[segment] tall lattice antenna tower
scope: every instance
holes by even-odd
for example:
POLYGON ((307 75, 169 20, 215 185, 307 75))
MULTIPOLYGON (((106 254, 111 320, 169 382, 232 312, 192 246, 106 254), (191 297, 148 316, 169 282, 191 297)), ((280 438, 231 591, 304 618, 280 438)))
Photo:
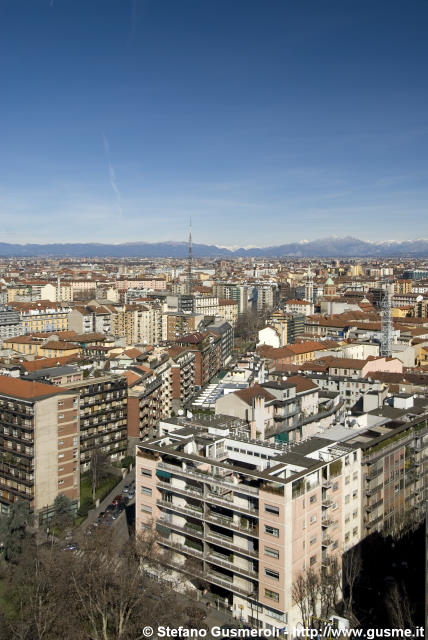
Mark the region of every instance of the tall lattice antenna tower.
POLYGON ((391 307, 392 302, 393 286, 392 284, 386 283, 384 289, 384 294, 381 305, 381 312, 382 316, 381 321, 381 344, 380 355, 386 357, 391 357, 392 353, 393 335, 393 325, 391 307))
POLYGON ((192 289, 192 261, 193 257, 192 252, 192 229, 191 220, 190 218, 189 229, 188 252, 187 276, 187 292, 190 296, 192 289))

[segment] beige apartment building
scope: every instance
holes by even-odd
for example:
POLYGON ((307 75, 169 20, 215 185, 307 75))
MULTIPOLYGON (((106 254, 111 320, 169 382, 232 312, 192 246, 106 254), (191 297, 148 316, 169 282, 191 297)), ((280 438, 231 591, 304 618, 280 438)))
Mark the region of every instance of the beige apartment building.
POLYGON ((52 385, 26 381, 5 376, 0 376, 0 504, 2 513, 7 513, 11 504, 17 501, 24 500, 28 501, 33 512, 42 516, 51 515, 54 500, 60 494, 67 495, 77 508, 80 496, 79 471, 79 402, 77 393, 52 385))
POLYGON ((340 571, 342 553, 359 542, 368 532, 388 526, 420 508, 426 485, 422 451, 428 446, 427 414, 413 423, 384 425, 380 431, 364 428, 353 430, 338 425, 307 441, 291 446, 250 440, 241 421, 227 416, 217 416, 204 419, 173 418, 160 423, 158 436, 137 446, 136 480, 137 484, 136 533, 156 526, 161 559, 173 570, 186 574, 189 580, 199 579, 208 586, 213 597, 228 605, 235 616, 266 629, 292 628, 301 623, 299 609, 292 597, 293 583, 308 570, 327 571, 335 558, 340 571), (412 488, 418 463, 423 465, 417 475, 421 490, 418 495, 412 488), (395 462, 391 468, 391 455, 395 462))

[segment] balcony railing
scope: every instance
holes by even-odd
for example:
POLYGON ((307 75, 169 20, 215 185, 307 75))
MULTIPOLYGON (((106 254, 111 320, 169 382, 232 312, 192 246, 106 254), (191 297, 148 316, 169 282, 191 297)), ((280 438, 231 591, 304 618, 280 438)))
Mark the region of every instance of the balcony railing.
POLYGON ((228 561, 220 558, 218 554, 208 553, 206 558, 209 563, 216 564, 232 571, 243 575, 248 577, 248 576, 258 580, 258 573, 256 570, 248 568, 246 569, 236 564, 232 561, 228 561))
POLYGON ((227 480, 225 478, 219 479, 212 475, 183 469, 174 465, 170 465, 166 463, 159 463, 158 468, 165 469, 176 473, 180 476, 188 476, 196 479, 201 482, 219 485, 223 487, 230 487, 231 489, 240 493, 248 493, 252 495, 258 495, 258 489, 254 487, 249 486, 244 483, 234 483, 227 480))

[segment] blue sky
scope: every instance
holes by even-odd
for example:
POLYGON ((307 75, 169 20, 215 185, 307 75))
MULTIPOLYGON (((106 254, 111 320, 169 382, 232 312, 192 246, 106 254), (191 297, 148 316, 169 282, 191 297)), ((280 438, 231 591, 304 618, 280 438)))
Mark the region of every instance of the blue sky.
POLYGON ((184 240, 191 215, 195 241, 231 246, 261 246, 322 237, 352 235, 368 240, 428 237, 428 37, 428 8, 427 1, 315 0, 0 0, 0 242, 94 241, 101 242, 184 240))

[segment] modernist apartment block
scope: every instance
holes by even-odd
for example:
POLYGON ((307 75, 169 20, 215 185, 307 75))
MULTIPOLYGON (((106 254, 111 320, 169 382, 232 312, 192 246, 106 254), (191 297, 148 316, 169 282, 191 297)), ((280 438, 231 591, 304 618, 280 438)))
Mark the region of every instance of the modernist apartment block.
POLYGON ((64 385, 65 387, 77 393, 80 399, 80 459, 81 471, 89 469, 92 452, 96 449, 109 456, 111 460, 118 460, 126 455, 127 447, 127 384, 125 376, 108 375, 100 377, 83 380, 64 385))
MULTIPOLYGON (((227 601, 235 612, 253 624, 282 628, 286 624, 297 623, 299 613, 292 600, 292 584, 300 573, 311 567, 318 570, 328 566, 334 556, 340 557, 345 535, 345 501, 344 472, 347 467, 358 474, 355 486, 361 486, 359 453, 347 445, 341 445, 326 439, 316 438, 289 449, 286 445, 270 445, 256 442, 240 435, 244 431, 217 415, 209 424, 200 425, 196 422, 164 421, 161 432, 169 432, 137 447, 137 532, 156 523, 159 534, 159 545, 167 554, 167 562, 173 567, 208 582, 213 593, 227 601)), ((359 489, 353 505, 357 515, 346 529, 355 544, 360 538, 361 498, 359 489)))
POLYGON ((79 402, 77 393, 53 385, 25 381, 5 376, 0 376, 0 496, 1 512, 7 513, 11 504, 17 501, 26 500, 35 514, 50 514, 54 499, 60 494, 64 494, 74 502, 77 509, 80 493, 79 474, 79 402))
POLYGON ((322 435, 294 445, 269 444, 248 439, 240 422, 221 415, 205 421, 178 419, 162 421, 158 437, 137 446, 137 487, 136 532, 156 526, 163 559, 172 569, 186 573, 190 579, 199 578, 223 602, 227 601, 236 615, 264 628, 294 626, 301 621, 299 611, 292 597, 292 587, 298 576, 308 570, 328 571, 334 557, 340 569, 342 553, 356 544, 375 527, 379 529, 406 513, 412 514, 421 502, 426 481, 422 471, 415 475, 428 439, 427 416, 419 418, 415 424, 390 425, 381 432, 363 428, 355 430, 339 425, 325 431, 322 435), (419 495, 413 489, 419 483, 423 491, 419 495))

